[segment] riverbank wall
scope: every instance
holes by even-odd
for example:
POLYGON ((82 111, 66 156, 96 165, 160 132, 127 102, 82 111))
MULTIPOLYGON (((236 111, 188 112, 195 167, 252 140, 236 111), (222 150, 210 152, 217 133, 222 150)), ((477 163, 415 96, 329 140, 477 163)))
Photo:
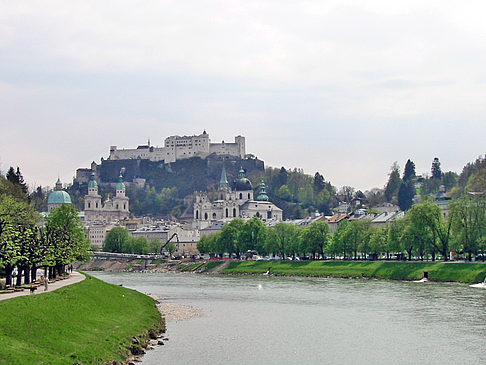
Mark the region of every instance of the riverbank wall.
POLYGON ((82 270, 97 270, 118 272, 125 271, 148 272, 189 272, 230 275, 263 275, 329 277, 382 279, 393 280, 421 280, 426 272, 430 281, 457 282, 470 284, 482 282, 486 276, 486 264, 482 263, 447 262, 408 262, 386 261, 343 261, 339 260, 317 261, 230 261, 226 260, 216 261, 198 261, 194 262, 174 260, 170 261, 160 260, 126 259, 102 259, 98 258, 79 265, 82 270))
POLYGON ((245 262, 231 262, 227 269, 223 270, 222 273, 235 275, 252 274, 328 277, 381 279, 398 280, 419 280, 423 278, 425 271, 429 281, 471 283, 482 282, 486 276, 486 264, 480 263, 448 262, 401 262, 379 261, 303 261, 299 262, 291 261, 247 261, 245 262))

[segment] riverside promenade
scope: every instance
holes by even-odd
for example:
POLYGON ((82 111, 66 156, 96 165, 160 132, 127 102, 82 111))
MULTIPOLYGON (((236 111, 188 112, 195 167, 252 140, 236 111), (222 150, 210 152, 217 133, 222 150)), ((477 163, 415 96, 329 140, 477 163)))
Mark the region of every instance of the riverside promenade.
POLYGON ((65 286, 71 285, 75 283, 83 281, 86 277, 82 274, 78 272, 72 271, 67 279, 59 280, 48 284, 48 290, 44 292, 44 285, 39 285, 33 294, 31 294, 29 289, 25 289, 21 291, 9 293, 4 293, 0 294, 0 301, 17 297, 22 296, 30 295, 38 295, 56 290, 65 286))

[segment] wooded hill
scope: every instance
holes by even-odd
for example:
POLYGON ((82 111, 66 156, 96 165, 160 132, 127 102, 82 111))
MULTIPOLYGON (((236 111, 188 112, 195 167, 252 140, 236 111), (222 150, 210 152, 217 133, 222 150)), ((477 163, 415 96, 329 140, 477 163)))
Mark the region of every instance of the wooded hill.
MULTIPOLYGON (((430 173, 423 176, 415 176, 415 167, 412 161, 408 160, 402 173, 397 163, 392 166, 387 183, 382 187, 363 192, 346 185, 339 190, 319 172, 309 176, 298 169, 264 167, 264 162, 254 158, 241 159, 212 156, 206 159, 196 157, 165 165, 163 163, 140 160, 106 160, 99 166, 100 182, 100 194, 106 198, 114 193, 113 183, 117 182, 121 168, 125 168, 125 181, 130 182, 137 177, 146 179, 146 186, 142 189, 128 183, 127 194, 130 198, 130 210, 135 215, 170 216, 179 217, 184 212, 191 202, 194 191, 209 191, 217 189, 224 160, 225 169, 230 183, 237 178, 240 167, 244 168, 257 194, 261 179, 265 181, 267 194, 272 202, 283 209, 284 218, 301 218, 317 210, 329 216, 340 201, 349 202, 354 199, 359 202, 356 207, 364 206, 369 207, 385 202, 401 204, 402 209, 409 209, 414 197, 416 202, 435 195, 443 184, 448 194, 454 198, 460 196, 467 191, 486 191, 486 158, 481 157, 465 165, 460 174, 450 171, 442 173, 439 159, 433 159, 430 173)), ((87 191, 87 185, 75 182, 68 190, 74 203, 79 209, 83 209, 83 198, 87 191)), ((30 196, 32 204, 39 210, 46 210, 47 191, 38 186, 30 196)))

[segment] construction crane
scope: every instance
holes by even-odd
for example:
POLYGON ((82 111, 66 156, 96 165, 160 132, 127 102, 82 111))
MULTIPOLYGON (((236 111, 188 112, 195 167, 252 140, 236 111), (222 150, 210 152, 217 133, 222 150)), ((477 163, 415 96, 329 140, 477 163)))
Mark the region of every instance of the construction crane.
POLYGON ((167 241, 161 246, 160 251, 161 255, 163 255, 163 250, 171 241, 175 236, 177 240, 177 242, 176 246, 178 250, 179 248, 179 239, 177 233, 173 233, 167 241))

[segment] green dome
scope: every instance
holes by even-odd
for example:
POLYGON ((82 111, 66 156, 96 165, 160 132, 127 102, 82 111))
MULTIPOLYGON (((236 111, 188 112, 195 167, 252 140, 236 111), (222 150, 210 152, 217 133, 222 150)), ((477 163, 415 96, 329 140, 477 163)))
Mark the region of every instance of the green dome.
POLYGON ((93 172, 90 177, 90 180, 88 186, 90 188, 94 188, 98 187, 98 185, 95 179, 95 175, 94 172, 93 172))
POLYGON ((54 191, 49 195, 48 200, 48 204, 64 204, 62 203, 68 204, 72 204, 71 198, 67 192, 60 190, 56 190, 58 191, 54 191))
POLYGON ((121 174, 119 176, 119 181, 116 186, 116 190, 125 190, 125 184, 123 182, 123 178, 121 174))
POLYGON ((262 179, 260 186, 260 192, 256 199, 258 201, 268 201, 269 199, 267 194, 266 193, 265 188, 265 184, 263 180, 262 179))

